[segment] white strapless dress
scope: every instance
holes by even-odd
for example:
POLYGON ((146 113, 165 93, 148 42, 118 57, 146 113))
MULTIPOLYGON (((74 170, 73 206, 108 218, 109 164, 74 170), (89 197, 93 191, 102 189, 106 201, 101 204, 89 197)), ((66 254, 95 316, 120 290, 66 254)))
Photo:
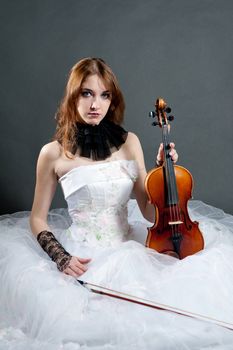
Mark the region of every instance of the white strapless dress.
MULTIPOLYGON (((149 223, 142 218, 135 200, 129 200, 134 183, 137 177, 137 167, 134 161, 117 160, 109 162, 77 167, 59 179, 69 208, 52 210, 49 214, 49 221, 51 229, 66 249, 73 255, 92 258, 87 272, 79 278, 84 281, 207 316, 233 324, 233 217, 199 201, 191 201, 189 205, 191 219, 199 221, 205 242, 205 250, 181 260, 160 254, 144 246, 149 223)), ((209 349, 222 350, 233 349, 233 331, 215 324, 171 313, 92 293, 81 285, 73 278, 58 271, 55 265, 41 248, 30 231, 28 220, 29 212, 21 212, 0 217, 0 350, 101 350, 131 350, 194 350, 209 349)))

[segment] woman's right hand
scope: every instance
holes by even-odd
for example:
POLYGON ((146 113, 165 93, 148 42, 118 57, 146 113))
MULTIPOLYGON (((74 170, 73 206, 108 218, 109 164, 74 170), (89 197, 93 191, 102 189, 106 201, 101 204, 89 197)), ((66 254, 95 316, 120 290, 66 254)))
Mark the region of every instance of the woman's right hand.
POLYGON ((92 260, 89 258, 81 258, 73 256, 72 257, 69 264, 65 270, 63 270, 64 273, 71 276, 75 277, 79 277, 80 276, 87 271, 88 267, 87 269, 86 263, 87 264, 92 260))

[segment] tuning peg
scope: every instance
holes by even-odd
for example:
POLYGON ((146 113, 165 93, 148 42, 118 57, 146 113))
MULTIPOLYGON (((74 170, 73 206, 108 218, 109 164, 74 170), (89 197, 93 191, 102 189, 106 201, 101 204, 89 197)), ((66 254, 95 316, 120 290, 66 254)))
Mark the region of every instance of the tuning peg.
POLYGON ((165 110, 166 113, 170 113, 171 112, 171 108, 170 107, 166 107, 165 110))
POLYGON ((171 121, 175 120, 174 119, 174 116, 170 115, 172 116, 168 116, 168 120, 171 121))
POLYGON ((158 122, 154 122, 150 125, 155 126, 159 125, 159 123, 158 122))
POLYGON ((149 117, 154 118, 155 118, 156 114, 154 111, 150 111, 152 112, 149 112, 149 117))

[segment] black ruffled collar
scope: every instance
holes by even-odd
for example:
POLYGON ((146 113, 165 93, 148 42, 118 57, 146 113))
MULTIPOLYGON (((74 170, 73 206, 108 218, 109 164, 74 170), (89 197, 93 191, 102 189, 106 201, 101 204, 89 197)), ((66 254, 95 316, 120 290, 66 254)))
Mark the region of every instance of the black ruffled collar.
POLYGON ((110 156, 111 156, 112 152, 119 149, 122 144, 125 143, 126 137, 127 139, 128 132, 118 125, 108 120, 102 120, 99 124, 94 126, 87 124, 77 123, 76 125, 77 129, 76 134, 76 145, 80 156, 90 158, 94 160, 104 160, 110 156))

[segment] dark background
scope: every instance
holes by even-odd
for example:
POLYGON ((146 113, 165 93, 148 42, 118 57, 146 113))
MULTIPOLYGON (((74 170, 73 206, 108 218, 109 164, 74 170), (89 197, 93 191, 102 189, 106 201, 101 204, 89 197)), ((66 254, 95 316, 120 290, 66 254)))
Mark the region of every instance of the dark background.
MULTIPOLYGON (((151 127, 148 112, 153 109, 155 99, 159 96, 165 98, 171 107, 176 118, 172 125, 172 136, 180 156, 179 163, 190 170, 195 180, 194 197, 233 214, 232 154, 233 102, 232 94, 233 88, 233 2, 224 0, 121 0, 91 0, 87 1, 73 0, 14 0, 2 0, 0 13, 1 77, 0 94, 1 100, 0 115, 1 119, 0 128, 0 194, 1 214, 30 209, 34 192, 36 160, 41 146, 50 141, 55 129, 54 115, 62 97, 70 68, 80 59, 87 56, 101 57, 107 61, 117 76, 126 99, 125 127, 136 133, 141 140, 148 170, 153 167, 155 154, 162 135, 159 129, 151 127)), ((60 189, 53 203, 53 207, 64 207, 64 203, 60 189)))

